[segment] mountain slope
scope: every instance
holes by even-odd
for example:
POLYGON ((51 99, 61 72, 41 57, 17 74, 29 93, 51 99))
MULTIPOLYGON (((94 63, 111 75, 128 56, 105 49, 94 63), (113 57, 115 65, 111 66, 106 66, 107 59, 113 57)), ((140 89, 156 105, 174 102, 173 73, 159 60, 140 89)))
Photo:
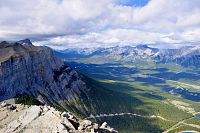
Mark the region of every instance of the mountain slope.
POLYGON ((183 47, 179 49, 168 49, 160 50, 159 53, 158 53, 156 58, 163 62, 163 63, 174 62, 183 66, 187 66, 186 67, 190 66, 194 66, 199 67, 200 65, 200 47, 196 46, 196 47, 189 46, 187 47, 183 47))

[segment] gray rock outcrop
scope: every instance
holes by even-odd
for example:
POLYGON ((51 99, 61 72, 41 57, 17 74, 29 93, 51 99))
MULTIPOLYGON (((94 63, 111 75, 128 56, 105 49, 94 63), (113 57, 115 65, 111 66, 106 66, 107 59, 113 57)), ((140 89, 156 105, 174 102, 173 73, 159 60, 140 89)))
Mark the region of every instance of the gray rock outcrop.
POLYGON ((117 131, 107 125, 107 123, 103 123, 102 125, 99 125, 88 120, 80 120, 78 119, 70 113, 68 112, 60 112, 58 111, 54 108, 46 105, 44 106, 35 106, 37 105, 31 106, 17 104, 13 105, 2 103, 0 106, 0 132, 5 133, 19 133, 17 132, 24 133, 76 133, 117 133, 117 131), (16 108, 12 110, 8 109, 12 106, 16 107, 16 108))

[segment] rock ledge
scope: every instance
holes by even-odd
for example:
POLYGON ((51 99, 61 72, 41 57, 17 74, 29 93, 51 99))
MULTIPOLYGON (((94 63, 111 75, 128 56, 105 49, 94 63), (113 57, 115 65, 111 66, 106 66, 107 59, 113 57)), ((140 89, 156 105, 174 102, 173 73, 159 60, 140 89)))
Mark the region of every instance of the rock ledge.
POLYGON ((19 132, 26 133, 26 132, 33 133, 37 132, 44 133, 48 132, 57 133, 118 133, 117 131, 107 125, 106 121, 101 125, 99 125, 88 120, 80 120, 78 119, 70 113, 68 112, 62 112, 58 111, 54 108, 46 105, 42 106, 38 106, 34 105, 30 106, 17 104, 13 104, 1 103, 0 108, 0 132, 9 133, 15 133, 19 132))

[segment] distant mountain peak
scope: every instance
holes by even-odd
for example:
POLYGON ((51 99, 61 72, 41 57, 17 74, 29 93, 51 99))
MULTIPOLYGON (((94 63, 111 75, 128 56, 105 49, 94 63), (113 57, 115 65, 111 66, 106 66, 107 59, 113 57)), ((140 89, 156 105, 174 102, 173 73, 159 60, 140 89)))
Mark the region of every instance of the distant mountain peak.
POLYGON ((8 44, 8 42, 6 41, 2 41, 1 43, 0 41, 0 45, 8 44))
POLYGON ((146 48, 144 49, 149 48, 148 45, 144 44, 140 44, 142 45, 138 45, 135 47, 141 49, 146 48))
POLYGON ((26 38, 28 39, 21 40, 16 42, 23 45, 32 45, 32 41, 31 43, 30 39, 26 38))

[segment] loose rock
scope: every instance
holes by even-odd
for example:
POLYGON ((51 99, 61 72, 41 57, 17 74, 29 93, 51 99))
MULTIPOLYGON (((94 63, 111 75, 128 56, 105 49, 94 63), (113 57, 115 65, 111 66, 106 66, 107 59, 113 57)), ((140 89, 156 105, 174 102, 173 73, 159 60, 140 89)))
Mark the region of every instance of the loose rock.
MULTIPOLYGON (((0 121, 0 132, 5 133, 15 133, 19 132, 23 133, 48 132, 71 133, 118 133, 114 129, 109 127, 105 121, 99 128, 99 124, 93 123, 89 120, 80 120, 75 117, 70 113, 68 112, 64 112, 62 113, 58 111, 54 108, 47 106, 35 106, 37 105, 32 106, 16 105, 8 105, 4 104, 0 106, 8 106, 4 110, 0 110, 0 114, 6 114, 4 115, 8 116, 0 121), (8 110, 14 110, 12 111, 6 111, 8 110)), ((0 118, 1 120, 1 115, 0 118)))

